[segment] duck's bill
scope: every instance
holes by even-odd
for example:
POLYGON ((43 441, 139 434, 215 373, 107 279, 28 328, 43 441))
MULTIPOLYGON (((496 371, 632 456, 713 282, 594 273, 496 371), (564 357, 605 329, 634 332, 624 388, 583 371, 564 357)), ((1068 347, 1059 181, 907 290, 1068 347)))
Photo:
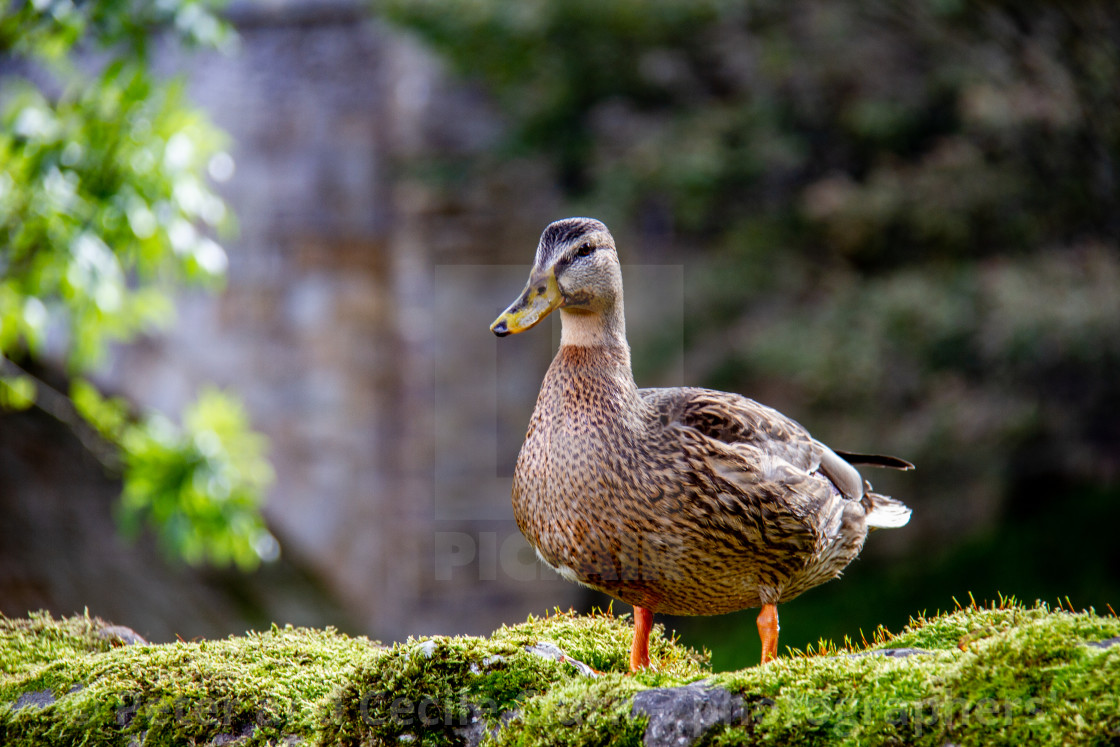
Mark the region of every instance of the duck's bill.
POLYGON ((554 273, 550 272, 546 275, 531 277, 526 287, 520 295, 490 326, 491 332, 500 337, 519 333, 532 328, 562 304, 563 300, 554 273))

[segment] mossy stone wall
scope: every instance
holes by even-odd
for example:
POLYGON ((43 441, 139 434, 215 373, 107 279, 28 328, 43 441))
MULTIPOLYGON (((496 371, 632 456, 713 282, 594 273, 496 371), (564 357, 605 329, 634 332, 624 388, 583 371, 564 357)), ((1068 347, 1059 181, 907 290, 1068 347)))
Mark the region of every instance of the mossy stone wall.
POLYGON ((651 643, 655 669, 633 675, 626 672, 631 621, 608 614, 588 616, 563 613, 499 629, 489 637, 428 637, 388 646, 333 631, 284 627, 220 640, 151 645, 122 628, 91 617, 0 619, 0 743, 13 746, 71 742, 91 745, 456 744, 536 745, 541 744, 858 744, 1105 743, 1120 740, 1120 618, 1007 603, 985 607, 969 606, 929 618, 919 615, 899 635, 882 634, 859 650, 823 644, 818 651, 790 652, 769 666, 712 674, 706 655, 678 644, 658 625, 651 643))

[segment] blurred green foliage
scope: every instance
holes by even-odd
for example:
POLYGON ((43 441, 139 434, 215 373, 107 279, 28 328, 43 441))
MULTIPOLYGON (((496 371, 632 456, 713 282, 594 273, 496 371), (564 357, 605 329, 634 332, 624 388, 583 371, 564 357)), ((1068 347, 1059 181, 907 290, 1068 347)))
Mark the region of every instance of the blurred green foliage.
POLYGON ((693 351, 731 348, 700 373, 709 383, 745 391, 780 379, 790 400, 810 403, 803 414, 867 414, 863 432, 844 433, 863 446, 891 444, 924 464, 938 463, 949 448, 974 471, 1010 442, 1043 439, 1057 448, 1054 469, 1116 471, 1120 428, 1101 406, 1120 403, 1120 246, 1120 45, 1120 11, 1111 3, 910 0, 902 3, 761 2, 638 0, 508 3, 501 0, 385 0, 376 5, 385 17, 420 34, 464 74, 480 77, 494 91, 510 121, 509 149, 540 153, 554 162, 575 202, 591 213, 705 249, 706 272, 692 285, 686 343, 693 351), (902 432, 886 435, 884 423, 895 421, 902 432))
POLYGON ((9 2, 0 16, 0 57, 7 73, 0 77, 0 407, 20 409, 36 403, 80 432, 94 431, 101 437, 93 451, 124 478, 121 518, 131 530, 146 521, 172 554, 193 563, 206 561, 250 567, 277 551, 258 508, 271 476, 261 437, 251 431, 239 403, 230 396, 208 391, 187 410, 179 427, 158 413, 135 413, 120 399, 105 399, 86 378, 103 359, 110 343, 128 341, 171 320, 173 294, 186 284, 218 287, 224 276, 228 258, 211 234, 230 223, 225 204, 210 188, 206 170, 221 174, 230 157, 220 150, 224 136, 184 100, 181 82, 159 79, 150 70, 148 45, 161 36, 185 43, 227 47, 236 39, 209 0, 172 0, 156 3, 131 0, 9 2), (28 371, 62 367, 72 383, 66 396, 28 371))
MULTIPOLYGON (((638 0, 510 3, 502 0, 381 0, 376 6, 383 17, 418 34, 463 74, 482 80, 493 93, 510 125, 504 153, 534 153, 551 161, 577 211, 607 219, 633 262, 641 262, 641 237, 701 249, 689 265, 685 352, 690 382, 753 394, 803 421, 820 437, 845 448, 895 451, 919 465, 914 476, 875 475, 876 484, 915 506, 915 519, 906 531, 912 553, 894 550, 894 570, 925 589, 943 589, 920 569, 960 543, 1018 531, 1018 518, 1040 512, 1065 543, 1051 551, 1078 554, 1078 526, 1064 526, 1063 515, 1115 525, 1120 513, 1120 193, 1120 7, 1111 2, 905 0, 901 2, 638 0)), ((1025 596, 1039 590, 1030 542, 989 543, 988 553, 1015 552, 1022 574, 1007 576, 1001 591, 1025 596)), ((1088 604, 1120 597, 1120 554, 1107 552, 1111 579, 1088 604)), ((963 564, 937 560, 946 573, 962 573, 963 564)), ((830 593, 839 605, 846 581, 830 593)))

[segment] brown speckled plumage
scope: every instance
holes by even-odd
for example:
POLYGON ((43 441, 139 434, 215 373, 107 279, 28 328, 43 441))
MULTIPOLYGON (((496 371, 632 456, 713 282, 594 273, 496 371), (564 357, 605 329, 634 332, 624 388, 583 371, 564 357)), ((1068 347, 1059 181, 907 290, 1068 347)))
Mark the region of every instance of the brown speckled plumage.
MULTIPOLYGON (((512 503, 517 524, 544 561, 565 576, 649 611, 678 615, 708 615, 780 603, 839 575, 862 548, 869 526, 901 526, 910 512, 898 501, 871 492, 850 462, 860 463, 859 455, 839 456, 781 413, 740 395, 698 388, 639 389, 633 379, 623 320, 621 276, 613 241, 604 224, 588 219, 570 219, 552 224, 544 232, 526 292, 494 323, 496 334, 526 330, 554 308, 561 308, 564 330, 563 342, 545 377, 515 471, 512 503), (554 288, 554 298, 540 300, 546 286, 554 288)), ((904 461, 874 456, 881 466, 909 467, 904 461)))

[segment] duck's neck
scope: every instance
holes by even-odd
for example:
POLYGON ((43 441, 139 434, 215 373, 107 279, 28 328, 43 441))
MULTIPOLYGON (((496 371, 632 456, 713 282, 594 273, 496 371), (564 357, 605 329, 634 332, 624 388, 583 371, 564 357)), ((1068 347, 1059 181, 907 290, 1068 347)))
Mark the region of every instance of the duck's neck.
POLYGON ((640 408, 641 404, 631 367, 631 359, 621 309, 604 314, 561 309, 562 326, 561 343, 548 383, 564 391, 570 407, 583 399, 593 400, 592 404, 607 411, 626 412, 640 408))
POLYGON ((629 366, 629 347, 627 343, 624 316, 620 304, 601 312, 593 312, 577 309, 561 309, 562 330, 561 335, 561 346, 570 346, 594 348, 609 348, 624 351, 629 366))

